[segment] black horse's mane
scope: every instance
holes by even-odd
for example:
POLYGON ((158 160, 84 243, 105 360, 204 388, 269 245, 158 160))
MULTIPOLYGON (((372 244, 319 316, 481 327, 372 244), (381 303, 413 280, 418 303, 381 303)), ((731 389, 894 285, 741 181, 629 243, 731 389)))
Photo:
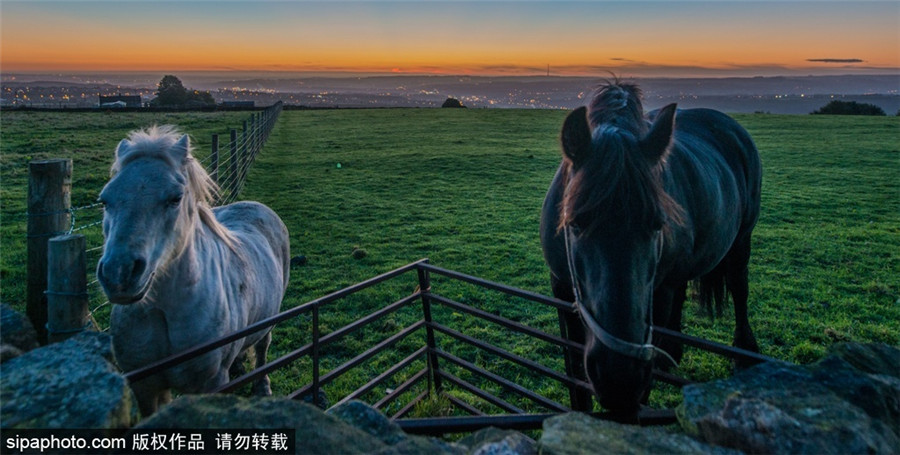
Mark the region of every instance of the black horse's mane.
POLYGON ((640 140, 648 131, 648 124, 644 117, 640 90, 636 85, 615 80, 601 85, 597 88, 588 107, 588 120, 592 130, 592 150, 578 166, 570 162, 567 171, 567 188, 561 204, 560 228, 573 224, 585 232, 606 227, 613 229, 634 229, 648 233, 663 227, 667 220, 679 220, 680 207, 663 189, 660 175, 664 162, 651 163, 640 151, 640 140))
POLYGON ((641 99, 642 93, 639 87, 635 84, 613 79, 597 86, 588 107, 590 125, 593 129, 603 124, 621 128, 630 132, 636 137, 642 136, 646 131, 646 126, 641 99))

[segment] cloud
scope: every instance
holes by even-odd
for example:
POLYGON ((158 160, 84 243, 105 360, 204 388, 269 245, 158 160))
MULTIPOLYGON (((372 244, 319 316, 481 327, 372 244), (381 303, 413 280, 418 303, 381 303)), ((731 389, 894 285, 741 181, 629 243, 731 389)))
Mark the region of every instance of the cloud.
POLYGON ((807 59, 806 62, 827 63, 863 63, 865 60, 853 58, 849 59, 824 58, 819 58, 817 59, 807 59))
POLYGON ((621 59, 607 65, 578 65, 560 66, 552 68, 554 72, 575 76, 594 76, 607 77, 611 74, 624 78, 637 77, 705 77, 762 76, 771 76, 787 74, 791 74, 791 69, 777 64, 746 65, 724 64, 714 67, 687 65, 658 64, 627 59, 621 59))

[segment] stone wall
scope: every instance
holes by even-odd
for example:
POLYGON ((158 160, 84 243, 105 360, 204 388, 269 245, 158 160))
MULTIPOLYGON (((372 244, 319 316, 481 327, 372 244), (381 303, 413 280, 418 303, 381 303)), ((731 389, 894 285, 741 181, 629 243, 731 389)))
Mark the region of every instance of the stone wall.
POLYGON ((517 432, 486 429, 454 442, 404 434, 396 424, 368 405, 355 401, 324 411, 310 405, 283 398, 244 398, 231 395, 181 396, 148 419, 139 422, 135 400, 122 375, 114 367, 108 334, 83 333, 67 341, 36 349, 36 342, 29 341, 27 322, 3 307, 2 339, 4 356, 0 378, 0 428, 27 428, 100 429, 130 428, 187 429, 235 429, 294 428, 296 435, 296 454, 479 454, 714 453, 900 453, 900 350, 886 345, 848 343, 833 346, 828 356, 813 365, 801 366, 783 363, 768 363, 755 366, 728 379, 684 387, 684 402, 678 409, 680 427, 645 428, 602 421, 577 412, 546 419, 539 441, 517 432))
POLYGON ((85 332, 66 341, 30 351, 2 362, 0 380, 0 427, 6 429, 51 428, 96 429, 115 429, 128 428, 137 423, 139 416, 135 399, 125 379, 112 363, 112 353, 109 335, 85 332))

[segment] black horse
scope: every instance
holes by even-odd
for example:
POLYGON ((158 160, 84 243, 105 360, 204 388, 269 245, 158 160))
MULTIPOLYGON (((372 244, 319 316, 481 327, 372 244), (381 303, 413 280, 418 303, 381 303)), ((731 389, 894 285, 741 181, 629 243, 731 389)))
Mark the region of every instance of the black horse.
POLYGON ((758 152, 749 134, 734 120, 719 112, 706 109, 676 110, 674 103, 644 117, 639 87, 616 81, 598 87, 588 108, 580 107, 566 117, 561 131, 562 161, 544 201, 541 223, 541 238, 545 259, 550 269, 553 294, 560 299, 576 302, 580 315, 572 315, 565 321, 570 339, 586 342, 584 359, 571 359, 575 371, 583 369, 603 407, 627 420, 634 419, 649 388, 653 362, 681 360, 680 344, 652 341, 652 324, 679 331, 688 281, 699 280, 703 301, 715 299, 721 308, 725 287, 732 297, 736 322, 734 346, 759 352, 747 317, 748 273, 752 232, 760 211, 761 166, 758 152))

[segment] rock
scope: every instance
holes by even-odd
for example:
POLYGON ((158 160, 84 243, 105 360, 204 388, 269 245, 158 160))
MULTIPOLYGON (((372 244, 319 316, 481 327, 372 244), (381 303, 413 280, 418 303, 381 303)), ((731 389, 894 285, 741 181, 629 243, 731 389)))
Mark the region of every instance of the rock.
POLYGON ((844 360, 857 369, 865 373, 874 374, 887 375, 900 378, 900 350, 885 344, 879 343, 859 344, 861 343, 839 343, 829 347, 829 353, 844 360))
POLYGON ((896 367, 877 359, 892 359, 897 349, 886 347, 866 347, 858 345, 835 348, 840 353, 849 354, 857 364, 865 366, 863 372, 838 355, 830 355, 810 367, 771 362, 755 366, 725 380, 688 386, 683 389, 684 400, 678 411, 679 420, 685 431, 710 443, 756 453, 896 453, 900 445, 897 432, 900 427, 900 380, 880 371, 885 368, 893 371, 896 367), (860 357, 856 353, 870 353, 875 355, 860 357))
POLYGON ((0 344, 0 364, 6 361, 19 356, 24 353, 17 347, 10 344, 0 344))
POLYGON ((322 410, 327 409, 331 407, 330 402, 325 391, 320 388, 316 394, 315 399, 311 393, 308 393, 299 397, 300 401, 313 405, 317 407, 322 410))
POLYGON ((519 432, 489 427, 469 435, 459 441, 459 444, 469 447, 469 453, 472 455, 537 455, 538 451, 537 443, 532 439, 519 432))
MULTIPOLYGON (((84 331, 62 343, 57 343, 57 346, 65 343, 69 343, 65 349, 73 349, 77 354, 83 356, 86 351, 101 357, 112 365, 116 364, 111 342, 111 336, 107 333, 84 331)), ((64 347, 58 347, 60 350, 64 347)))
POLYGON ((112 364, 111 337, 107 334, 92 332, 83 332, 65 341, 30 351, 3 364, 3 373, 0 380, 0 424, 4 428, 46 428, 113 429, 128 428, 138 420, 138 413, 135 399, 124 378, 112 364))
POLYGON ((814 382, 824 385, 845 402, 857 407, 877 421, 883 422, 890 428, 894 429, 894 433, 900 440, 900 378, 892 376, 879 374, 866 374, 854 368, 851 364, 836 356, 828 356, 809 367, 814 382))
POLYGON ((819 454, 870 453, 895 453, 897 445, 886 436, 887 427, 878 421, 874 423, 862 412, 852 407, 838 405, 827 396, 808 395, 802 400, 812 405, 804 409, 785 409, 783 404, 776 405, 757 397, 737 397, 727 400, 722 410, 697 419, 696 424, 701 432, 701 437, 710 443, 734 448, 750 453, 815 453, 819 454), (804 418, 797 412, 806 413, 804 418))
POLYGON ((290 266, 293 267, 299 267, 304 266, 306 265, 308 261, 306 256, 302 255, 298 255, 298 256, 293 257, 290 262, 290 266))
POLYGON ((375 437, 388 446, 377 453, 382 455, 421 454, 425 453, 433 455, 445 454, 450 455, 461 455, 467 453, 464 447, 434 438, 407 435, 401 428, 378 410, 358 400, 353 400, 330 409, 325 413, 338 418, 347 424, 363 431, 375 437))
POLYGON ((337 407, 327 413, 314 406, 291 399, 270 397, 262 398, 244 398, 231 395, 187 395, 178 398, 148 419, 140 423, 136 429, 274 429, 294 428, 295 433, 295 453, 312 455, 319 454, 372 454, 393 455, 426 453, 432 455, 463 455, 466 451, 459 446, 436 439, 405 435, 399 428, 376 410, 360 402, 351 402, 337 407))
POLYGON ((736 454, 737 452, 722 448, 707 445, 680 433, 673 433, 659 427, 644 427, 621 424, 594 418, 582 413, 569 413, 547 419, 543 426, 544 431, 540 441, 541 454, 549 454, 566 455, 607 453, 624 454, 694 454, 698 453, 717 454, 736 454))
MULTIPOLYGON (((19 353, 23 353, 39 347, 36 331, 30 321, 23 315, 17 312, 5 304, 0 304, 0 344, 9 345, 15 348, 19 353)), ((15 351, 9 350, 10 354, 15 351)))
POLYGON ((429 438, 417 436, 410 436, 394 445, 388 447, 378 452, 372 452, 378 455, 420 455, 424 454, 431 455, 464 455, 468 452, 464 448, 458 445, 446 442, 436 438, 429 438))
POLYGON ((366 432, 389 445, 397 444, 407 437, 400 427, 389 419, 383 414, 374 408, 362 402, 355 400, 344 403, 331 408, 325 413, 340 419, 348 424, 366 432))
POLYGON ((312 455, 319 454, 349 454, 376 453, 387 447, 383 442, 362 430, 353 427, 311 405, 286 398, 245 398, 232 395, 186 395, 178 398, 136 427, 151 429, 274 429, 293 428, 295 432, 295 453, 312 455))

